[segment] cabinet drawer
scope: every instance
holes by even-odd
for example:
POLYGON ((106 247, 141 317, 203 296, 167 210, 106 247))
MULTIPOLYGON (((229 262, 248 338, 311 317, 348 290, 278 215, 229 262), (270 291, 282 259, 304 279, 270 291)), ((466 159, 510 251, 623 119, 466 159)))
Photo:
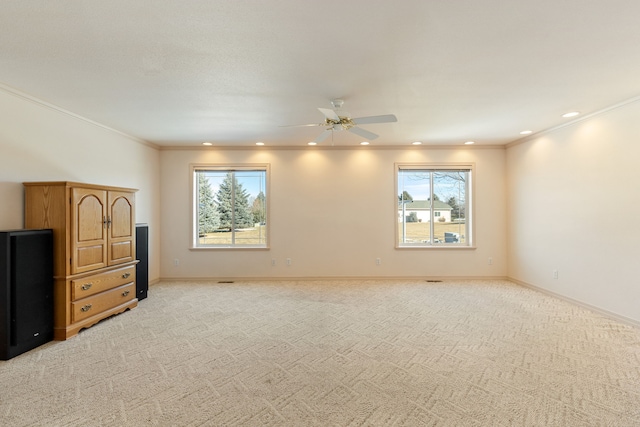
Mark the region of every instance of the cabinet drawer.
POLYGON ((75 279, 71 281, 71 299, 74 301, 99 293, 112 288, 133 282, 135 282, 135 266, 132 266, 85 277, 80 279, 75 279))
POLYGON ((130 283, 102 293, 77 301, 71 303, 72 307, 72 321, 77 322, 106 310, 110 309, 135 298, 136 294, 135 289, 135 283, 130 283))

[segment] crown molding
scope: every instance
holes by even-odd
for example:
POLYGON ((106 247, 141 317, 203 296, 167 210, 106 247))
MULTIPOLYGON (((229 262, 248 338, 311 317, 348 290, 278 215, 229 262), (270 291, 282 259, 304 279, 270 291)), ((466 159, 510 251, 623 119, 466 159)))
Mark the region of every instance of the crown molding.
POLYGON ((2 83, 0 83, 0 91, 4 92, 15 97, 32 103, 45 108, 71 117, 92 125, 117 134, 140 144, 157 150, 159 148, 157 145, 145 140, 128 134, 119 130, 110 127, 65 109, 59 106, 47 102, 2 83))
POLYGON ((616 109, 621 108, 630 104, 640 101, 640 96, 631 98, 604 108, 578 117, 570 121, 561 124, 526 136, 520 139, 511 142, 504 145, 507 149, 535 139, 539 137, 556 131, 566 127, 572 126, 583 121, 605 114, 616 109))

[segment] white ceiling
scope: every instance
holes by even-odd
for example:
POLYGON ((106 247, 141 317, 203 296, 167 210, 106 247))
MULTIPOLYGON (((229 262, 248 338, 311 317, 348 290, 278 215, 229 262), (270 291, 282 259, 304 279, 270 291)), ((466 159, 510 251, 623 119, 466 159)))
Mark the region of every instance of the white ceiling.
MULTIPOLYGON (((0 83, 11 88, 130 135, 164 146, 199 145, 204 141, 226 146, 246 146, 262 140, 267 146, 304 145, 323 131, 320 127, 287 128, 280 125, 320 123, 324 118, 316 107, 331 108, 329 100, 341 97, 353 117, 395 113, 399 122, 361 126, 380 135, 372 145, 407 145, 414 141, 440 145, 458 145, 471 139, 480 144, 505 144, 523 137, 518 132, 527 129, 537 132, 566 123, 561 114, 574 110, 589 114, 640 95, 640 1, 634 0, 317 0, 82 0, 32 0, 28 1, 3 1, 0 10, 0 83)), ((348 132, 339 132, 321 144, 356 145, 362 138, 348 132)))

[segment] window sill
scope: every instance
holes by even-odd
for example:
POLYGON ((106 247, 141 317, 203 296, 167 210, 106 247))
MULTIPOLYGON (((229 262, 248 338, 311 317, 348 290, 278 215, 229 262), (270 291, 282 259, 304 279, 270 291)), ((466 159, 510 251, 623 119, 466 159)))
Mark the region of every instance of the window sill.
POLYGON ((214 250, 212 251, 221 250, 259 250, 257 251, 264 250, 270 250, 270 247, 266 246, 229 246, 222 245, 218 246, 198 247, 191 246, 188 250, 197 251, 207 251, 214 250))
POLYGON ((426 246, 421 246, 415 245, 417 246, 396 246, 395 249, 404 250, 442 250, 474 250, 478 248, 475 246, 440 246, 436 245, 426 246))

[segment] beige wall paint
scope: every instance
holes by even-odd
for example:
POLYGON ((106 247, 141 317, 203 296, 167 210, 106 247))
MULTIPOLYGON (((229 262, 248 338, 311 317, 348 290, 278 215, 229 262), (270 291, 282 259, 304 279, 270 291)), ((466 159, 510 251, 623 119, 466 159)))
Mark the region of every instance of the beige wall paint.
POLYGON ((19 229, 23 227, 24 197, 22 181, 73 181, 135 188, 139 189, 136 195, 136 221, 149 223, 150 229, 150 280, 159 279, 159 235, 160 221, 159 198, 159 151, 131 138, 51 107, 31 98, 0 88, 0 115, 2 122, 0 129, 0 220, 0 229, 19 229))
POLYGON ((370 146, 351 149, 321 149, 317 148, 232 150, 223 149, 166 150, 161 152, 161 167, 162 215, 161 278, 218 278, 257 277, 261 278, 366 277, 500 277, 506 276, 506 262, 505 150, 501 148, 485 149, 460 148, 456 149, 378 149, 370 146), (476 250, 447 250, 395 249, 394 222, 396 218, 394 180, 394 162, 473 162, 476 166, 476 250), (191 163, 267 163, 271 165, 270 200, 270 250, 190 250, 190 167, 191 163), (291 267, 285 264, 286 257, 292 259, 291 267), (381 258, 381 266, 375 264, 375 258, 381 258), (493 265, 488 264, 488 257, 493 257, 493 265), (277 265, 270 265, 273 258, 277 265))
POLYGON ((637 162, 640 157, 640 102, 634 102, 559 129, 507 149, 508 224, 509 276, 515 279, 543 289, 640 322, 640 268, 639 257, 640 227, 637 220, 637 213, 640 209, 640 169, 637 162), (558 270, 558 279, 553 278, 554 270, 558 270))
POLYGON ((167 150, 161 152, 126 136, 0 87, 0 202, 0 229, 14 229, 23 227, 23 181, 66 180, 138 188, 136 221, 149 223, 151 230, 150 279, 163 277, 220 278, 247 277, 508 277, 640 322, 637 250, 640 232, 634 217, 640 205, 640 170, 635 163, 640 154, 639 128, 640 102, 634 102, 531 139, 507 149, 453 149, 377 149, 363 146, 352 149, 228 150, 167 150), (394 162, 474 162, 476 166, 476 250, 394 250, 394 162), (271 249, 266 251, 189 251, 189 167, 190 163, 269 163, 271 167, 271 249), (292 258, 293 264, 287 268, 284 258, 292 258), (379 256, 383 265, 374 265, 379 256))

